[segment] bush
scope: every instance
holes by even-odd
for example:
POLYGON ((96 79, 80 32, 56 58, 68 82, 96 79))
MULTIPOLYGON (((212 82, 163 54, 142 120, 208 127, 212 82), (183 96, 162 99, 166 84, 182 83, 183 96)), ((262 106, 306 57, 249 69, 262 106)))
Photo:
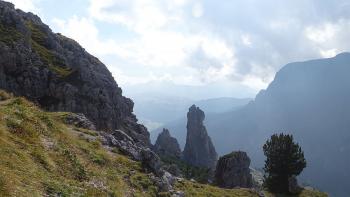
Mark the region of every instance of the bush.
POLYGON ((266 158, 264 170, 266 174, 264 184, 271 192, 288 193, 288 180, 293 176, 299 175, 306 166, 306 161, 304 157, 304 154, 299 145, 293 141, 293 135, 284 135, 283 133, 278 135, 276 134, 271 136, 271 139, 267 141, 263 147, 264 155, 268 158, 266 158))

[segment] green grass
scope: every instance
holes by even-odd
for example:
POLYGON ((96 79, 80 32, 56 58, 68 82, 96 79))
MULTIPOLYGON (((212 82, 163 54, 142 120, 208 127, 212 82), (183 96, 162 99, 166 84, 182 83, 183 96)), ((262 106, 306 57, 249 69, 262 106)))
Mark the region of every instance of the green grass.
POLYGON ((9 99, 13 97, 13 95, 9 93, 5 92, 7 91, 1 90, 0 91, 0 101, 4 101, 9 99))
POLYGON ((164 156, 160 158, 163 162, 170 165, 173 164, 179 167, 180 170, 186 179, 193 179, 201 183, 207 183, 207 181, 210 175, 209 174, 209 169, 200 167, 192 166, 177 158, 169 157, 164 157, 164 156))
POLYGON ((41 30, 38 26, 34 24, 30 21, 26 21, 26 25, 29 30, 30 28, 31 34, 31 39, 32 49, 38 53, 38 54, 45 65, 48 66, 49 70, 61 76, 61 77, 65 77, 71 74, 72 73, 72 69, 67 66, 63 60, 56 55, 50 50, 46 47, 47 34, 41 30))
POLYGON ((12 44, 17 41, 23 37, 23 35, 18 31, 17 31, 15 27, 11 26, 6 26, 1 23, 0 24, 0 41, 5 43, 6 45, 10 46, 14 45, 12 44))
POLYGON ((212 186, 205 184, 201 184, 185 180, 184 181, 178 182, 176 184, 176 188, 180 190, 185 191, 185 196, 198 197, 247 197, 258 197, 257 193, 251 190, 247 189, 224 189, 212 186))
POLYGON ((77 129, 66 126, 62 121, 59 113, 50 113, 42 111, 35 105, 22 98, 11 98, 5 103, 0 103, 0 196, 37 196, 50 195, 75 196, 155 196, 156 190, 152 181, 147 174, 143 173, 140 162, 135 162, 122 155, 114 153, 108 152, 102 147, 98 139, 92 140, 88 140, 71 131, 77 129), (135 172, 130 175, 130 171, 135 172))

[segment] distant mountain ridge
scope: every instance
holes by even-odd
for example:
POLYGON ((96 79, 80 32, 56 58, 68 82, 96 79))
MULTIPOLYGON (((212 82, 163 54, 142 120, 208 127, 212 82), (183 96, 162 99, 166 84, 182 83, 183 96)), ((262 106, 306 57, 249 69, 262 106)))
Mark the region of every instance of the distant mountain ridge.
MULTIPOLYGON (((135 111, 138 117, 144 117, 143 114, 151 119, 161 121, 165 116, 167 120, 163 120, 164 122, 148 127, 151 132, 150 133, 152 141, 156 141, 155 140, 158 134, 162 131, 163 127, 167 128, 171 128, 172 133, 177 132, 176 136, 178 139, 182 147, 184 147, 186 135, 186 114, 189 107, 193 104, 199 107, 205 112, 207 117, 211 117, 224 112, 228 112, 241 107, 248 103, 253 99, 247 98, 239 98, 223 97, 219 98, 215 98, 196 101, 188 100, 177 102, 173 104, 170 100, 167 106, 154 102, 153 104, 148 102, 136 102, 139 100, 136 100, 135 111), (140 109, 140 105, 142 105, 143 110, 140 109), (180 102, 181 104, 175 104, 180 102), (144 112, 150 112, 147 114, 144 112)), ((165 99, 161 99, 160 103, 165 102, 165 99)), ((146 126, 150 125, 144 122, 143 122, 146 126)))
POLYGON ((253 166, 262 167, 264 160, 262 149, 262 145, 271 134, 283 132, 293 134, 305 152, 308 165, 302 176, 302 182, 311 183, 317 187, 330 193, 334 196, 345 196, 350 193, 349 181, 350 177, 350 144, 350 104, 350 53, 342 53, 333 58, 321 59, 288 64, 279 71, 271 84, 257 95, 254 101, 239 109, 207 118, 206 126, 220 155, 231 150, 240 150, 247 151, 252 160, 253 166))
POLYGON ((142 96, 138 96, 134 98, 135 103, 135 112, 138 117, 142 120, 146 120, 157 123, 164 124, 178 119, 184 117, 186 113, 188 108, 193 104, 195 104, 202 108, 206 113, 219 113, 227 111, 231 111, 237 107, 242 106, 248 103, 252 99, 248 98, 238 98, 224 97, 214 98, 202 100, 194 100, 185 98, 177 97, 171 97, 153 96, 146 94, 142 96))

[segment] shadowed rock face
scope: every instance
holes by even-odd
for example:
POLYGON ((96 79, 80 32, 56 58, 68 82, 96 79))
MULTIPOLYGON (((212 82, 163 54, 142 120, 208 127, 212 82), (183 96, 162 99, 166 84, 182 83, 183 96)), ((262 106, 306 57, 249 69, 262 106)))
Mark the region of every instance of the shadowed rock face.
POLYGON ((140 144, 150 146, 149 134, 145 127, 136 123, 137 119, 133 113, 133 101, 122 96, 122 91, 118 86, 111 74, 103 63, 88 53, 76 42, 60 34, 54 34, 47 25, 43 24, 39 17, 31 13, 25 13, 20 10, 16 10, 12 4, 0 1, 0 88, 10 91, 17 95, 24 96, 37 103, 48 110, 55 111, 68 111, 78 113, 82 113, 96 125, 97 129, 108 131, 113 131, 116 129, 120 129, 126 132, 140 144))
POLYGON ((188 163, 195 166, 204 167, 214 169, 217 159, 217 154, 210 138, 207 133, 206 129, 203 123, 205 116, 204 112, 200 109, 194 105, 192 105, 189 110, 187 114, 187 120, 188 118, 187 127, 187 133, 186 144, 183 153, 183 159, 188 163))
POLYGON ((219 187, 228 188, 240 187, 249 188, 253 186, 252 176, 250 173, 249 164, 250 166, 250 159, 245 152, 237 151, 220 157, 216 167, 215 178, 216 183, 219 187))
POLYGON ((154 151, 160 156, 164 157, 179 158, 177 159, 181 158, 181 150, 176 138, 172 137, 171 136, 169 130, 165 129, 163 129, 162 133, 159 134, 155 144, 154 147, 154 151))

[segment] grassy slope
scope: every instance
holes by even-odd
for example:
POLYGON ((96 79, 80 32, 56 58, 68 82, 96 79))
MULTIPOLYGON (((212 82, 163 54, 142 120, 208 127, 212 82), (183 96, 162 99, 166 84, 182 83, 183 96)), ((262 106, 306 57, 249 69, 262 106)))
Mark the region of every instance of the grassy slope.
MULTIPOLYGON (((6 93, 0 91, 0 196, 53 196, 57 195, 66 196, 156 196, 157 190, 147 173, 143 173, 140 163, 131 160, 115 151, 109 152, 103 148, 94 131, 83 130, 66 125, 61 121, 65 113, 51 113, 42 111, 33 104, 22 98, 13 98, 5 99, 6 93)), ((241 196, 254 197, 258 195, 250 191, 242 189, 226 190, 211 186, 194 183, 186 181, 176 183, 176 188, 186 192, 186 196, 241 196)), ((316 192, 312 192, 309 196, 323 197, 316 192)))

